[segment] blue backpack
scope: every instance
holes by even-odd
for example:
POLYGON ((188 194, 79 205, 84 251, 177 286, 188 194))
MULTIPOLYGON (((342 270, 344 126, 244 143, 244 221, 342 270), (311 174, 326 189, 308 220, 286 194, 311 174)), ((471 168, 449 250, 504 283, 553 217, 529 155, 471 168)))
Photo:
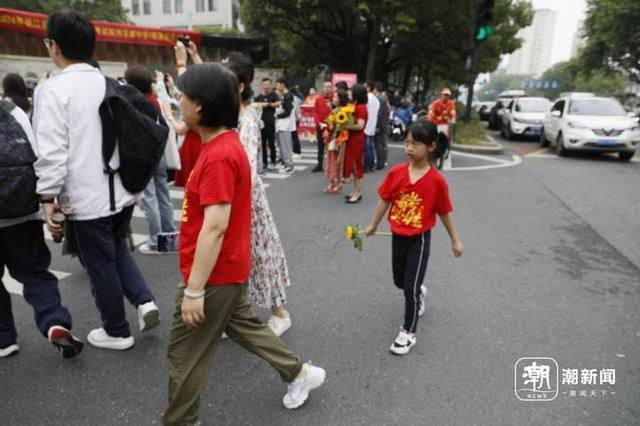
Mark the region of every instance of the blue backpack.
POLYGON ((33 165, 37 159, 29 142, 28 138, 19 122, 13 117, 12 112, 16 106, 12 103, 5 100, 0 100, 0 219, 7 219, 23 217, 39 211, 39 197, 36 192, 37 177, 33 165))

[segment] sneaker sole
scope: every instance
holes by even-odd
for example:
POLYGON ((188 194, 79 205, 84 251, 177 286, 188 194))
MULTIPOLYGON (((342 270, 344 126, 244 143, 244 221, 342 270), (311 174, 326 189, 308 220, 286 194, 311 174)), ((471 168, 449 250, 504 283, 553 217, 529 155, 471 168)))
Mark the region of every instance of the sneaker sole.
POLYGON ((92 338, 87 338, 88 342, 94 347, 101 349, 112 350, 121 351, 125 351, 130 349, 135 345, 135 341, 134 341, 130 344, 122 345, 124 344, 112 345, 103 345, 97 342, 92 341, 92 338))
POLYGON ((20 348, 16 345, 9 345, 13 347, 9 351, 7 347, 5 350, 0 351, 0 358, 6 358, 14 356, 18 353, 20 352, 20 348))
POLYGON ((396 348, 392 345, 389 350, 390 350, 390 352, 396 355, 405 355, 409 353, 411 349, 418 342, 414 342, 414 343, 406 347, 400 348, 396 348))
POLYGON ((323 373, 322 378, 320 382, 304 390, 305 391, 301 394, 301 398, 297 404, 293 405, 289 405, 289 406, 285 404, 285 408, 292 410, 292 409, 296 409, 300 407, 305 403, 308 398, 310 392, 320 387, 324 382, 326 378, 326 371, 323 370, 323 373))
POLYGON ((141 328, 141 332, 145 332, 150 330, 158 326, 160 322, 159 310, 156 309, 149 312, 144 315, 143 320, 145 325, 141 328))
POLYGON ((77 355, 82 351, 84 346, 83 342, 77 339, 68 332, 64 330, 58 329, 52 333, 51 342, 62 354, 65 359, 73 358, 77 355))

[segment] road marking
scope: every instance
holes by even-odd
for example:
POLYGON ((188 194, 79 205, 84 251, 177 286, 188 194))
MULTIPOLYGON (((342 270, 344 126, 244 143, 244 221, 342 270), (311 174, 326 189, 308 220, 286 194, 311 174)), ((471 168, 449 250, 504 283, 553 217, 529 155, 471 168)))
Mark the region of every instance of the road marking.
POLYGON ((497 163, 502 164, 506 164, 512 161, 492 156, 477 154, 463 152, 453 151, 450 153, 456 156, 478 159, 485 161, 497 163))
MULTIPOLYGON (((18 295, 23 295, 23 284, 11 277, 7 269, 5 267, 2 281, 8 292, 18 295)), ((61 280, 71 275, 70 273, 63 272, 61 271, 51 270, 49 271, 59 279, 57 280, 61 280)))
POLYGON ((503 160, 498 164, 488 165, 482 166, 460 167, 454 167, 448 171, 473 171, 494 169, 510 167, 516 166, 522 163, 522 158, 517 155, 512 155, 512 161, 507 161, 503 160))

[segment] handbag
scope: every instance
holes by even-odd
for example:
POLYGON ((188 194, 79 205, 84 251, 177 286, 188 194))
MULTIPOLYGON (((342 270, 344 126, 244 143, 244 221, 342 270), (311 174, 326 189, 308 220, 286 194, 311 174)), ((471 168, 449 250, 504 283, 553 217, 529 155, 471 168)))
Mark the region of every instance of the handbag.
POLYGON ((176 134, 175 130, 172 125, 169 125, 169 134, 165 148, 165 152, 164 153, 167 166, 167 169, 174 170, 181 170, 181 164, 179 152, 176 138, 176 134))

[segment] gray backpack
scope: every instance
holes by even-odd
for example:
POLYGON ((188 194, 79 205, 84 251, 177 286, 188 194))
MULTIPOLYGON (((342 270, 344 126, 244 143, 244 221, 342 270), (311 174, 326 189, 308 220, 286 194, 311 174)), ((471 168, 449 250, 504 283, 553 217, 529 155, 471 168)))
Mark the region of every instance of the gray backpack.
POLYGON ((13 117, 12 112, 16 106, 5 100, 0 100, 0 219, 19 218, 37 212, 39 208, 39 197, 36 192, 37 177, 33 166, 36 158, 28 138, 19 122, 13 117))

